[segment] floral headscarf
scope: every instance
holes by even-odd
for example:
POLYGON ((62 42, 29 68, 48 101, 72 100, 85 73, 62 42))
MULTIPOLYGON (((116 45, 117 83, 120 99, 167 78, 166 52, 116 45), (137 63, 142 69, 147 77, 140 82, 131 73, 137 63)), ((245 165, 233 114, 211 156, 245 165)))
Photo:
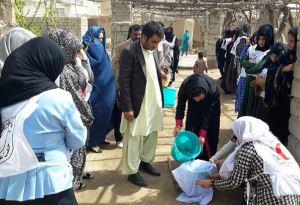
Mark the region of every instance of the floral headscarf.
POLYGON ((53 40, 60 46, 62 47, 66 54, 68 63, 74 61, 73 57, 75 53, 79 52, 83 47, 79 38, 77 37, 72 33, 68 31, 56 28, 57 29, 51 29, 47 34, 48 37, 53 40))

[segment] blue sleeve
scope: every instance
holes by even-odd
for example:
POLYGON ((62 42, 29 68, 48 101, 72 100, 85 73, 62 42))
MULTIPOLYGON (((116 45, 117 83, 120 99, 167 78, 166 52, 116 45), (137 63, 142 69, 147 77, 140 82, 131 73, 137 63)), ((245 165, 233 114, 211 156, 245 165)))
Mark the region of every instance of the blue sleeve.
POLYGON ((87 137, 87 131, 85 126, 84 126, 80 116, 80 114, 75 105, 75 104, 72 99, 70 95, 68 100, 70 105, 66 108, 64 115, 63 122, 64 129, 65 127, 66 144, 68 148, 73 150, 76 149, 83 147, 85 145, 87 137))

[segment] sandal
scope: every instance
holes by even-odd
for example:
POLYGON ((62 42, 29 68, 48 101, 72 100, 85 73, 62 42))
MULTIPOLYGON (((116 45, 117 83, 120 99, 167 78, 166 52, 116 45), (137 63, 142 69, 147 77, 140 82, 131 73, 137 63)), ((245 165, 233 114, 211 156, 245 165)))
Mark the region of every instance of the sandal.
POLYGON ((81 177, 83 178, 81 179, 90 180, 94 178, 92 174, 88 172, 84 173, 85 174, 81 177))
POLYGON ((91 150, 92 152, 97 153, 102 153, 102 149, 98 146, 94 146, 96 147, 92 147, 91 150))

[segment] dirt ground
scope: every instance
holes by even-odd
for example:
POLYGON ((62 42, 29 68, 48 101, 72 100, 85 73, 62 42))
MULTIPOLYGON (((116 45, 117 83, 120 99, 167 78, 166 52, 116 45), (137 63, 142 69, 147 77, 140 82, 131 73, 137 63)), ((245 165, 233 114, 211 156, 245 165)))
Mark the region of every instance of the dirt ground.
MULTIPOLYGON (((82 190, 77 192, 76 196, 80 205, 93 205, 104 204, 119 205, 123 204, 140 205, 173 205, 184 204, 175 200, 180 193, 176 190, 171 177, 168 165, 168 159, 173 141, 172 133, 175 125, 174 115, 175 109, 164 109, 164 130, 159 133, 159 137, 156 158, 154 164, 162 173, 162 177, 152 177, 142 173, 149 185, 145 188, 139 188, 127 182, 127 177, 121 175, 121 161, 122 149, 115 149, 115 143, 111 134, 108 138, 113 144, 104 147, 103 153, 97 154, 89 153, 87 159, 86 170, 93 173, 95 179, 83 182, 88 186, 82 190)), ((225 94, 220 88, 221 92, 222 106, 220 138, 219 147, 229 140, 232 135, 230 127, 233 120, 236 119, 236 114, 234 111, 234 96, 225 94)), ((210 205, 240 205, 242 196, 240 191, 237 190, 233 191, 219 191, 214 193, 214 198, 210 205)), ((192 73, 191 68, 197 56, 182 57, 180 66, 186 68, 179 71, 176 80, 175 87, 178 88, 184 78, 192 73)), ((215 79, 217 84, 220 76, 218 69, 210 69, 208 75, 215 79)))

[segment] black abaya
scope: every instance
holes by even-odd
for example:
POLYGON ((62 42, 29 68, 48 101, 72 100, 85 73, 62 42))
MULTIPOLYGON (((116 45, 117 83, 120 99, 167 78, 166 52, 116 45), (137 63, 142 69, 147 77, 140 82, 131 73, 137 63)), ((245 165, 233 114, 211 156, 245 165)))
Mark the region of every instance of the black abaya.
MULTIPOLYGON (((266 86, 276 86, 276 89, 273 89, 275 93, 277 98, 277 102, 275 107, 271 109, 267 116, 267 121, 271 131, 275 136, 277 136, 282 143, 287 146, 288 142, 288 136, 290 135, 289 128, 290 109, 291 97, 291 89, 293 78, 293 72, 282 72, 282 66, 278 72, 274 72, 271 74, 275 75, 273 81, 269 82, 270 85, 267 84, 266 86)), ((297 59, 296 52, 289 51, 280 59, 280 63, 285 66, 295 63, 297 59)))
POLYGON ((183 120, 186 107, 186 101, 188 101, 188 107, 186 121, 186 130, 194 132, 198 136, 206 132, 204 149, 198 158, 207 160, 216 153, 218 142, 220 122, 220 95, 218 89, 214 83, 213 79, 203 74, 194 74, 185 79, 180 88, 178 95, 178 102, 176 112, 176 120, 183 120), (193 91, 198 88, 201 88, 205 90, 206 96, 204 100, 199 102, 194 101, 191 95, 193 91))

